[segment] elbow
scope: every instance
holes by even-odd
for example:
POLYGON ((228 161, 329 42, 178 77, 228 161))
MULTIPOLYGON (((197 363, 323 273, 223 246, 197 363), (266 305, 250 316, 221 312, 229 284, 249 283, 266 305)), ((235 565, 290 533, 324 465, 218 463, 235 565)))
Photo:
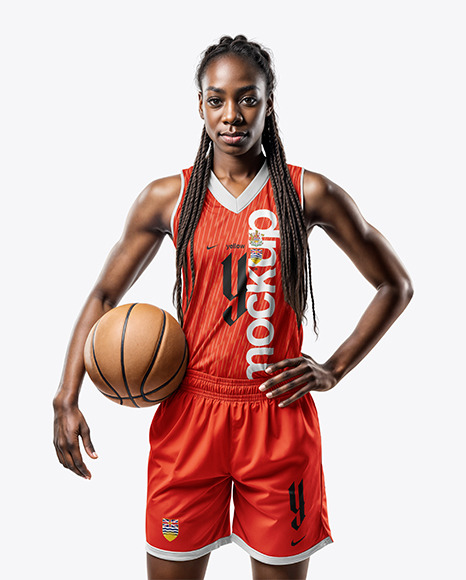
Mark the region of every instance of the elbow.
POLYGON ((412 298, 414 294, 414 289, 412 281, 409 276, 405 276, 402 280, 400 284, 400 292, 406 302, 406 304, 408 304, 412 298))
POLYGON ((391 301, 404 309, 408 305, 412 298, 414 293, 414 288, 411 279, 407 275, 390 282, 381 283, 377 289, 391 296, 391 301))
POLYGON ((102 308, 105 312, 117 306, 118 301, 111 297, 108 292, 98 286, 96 286, 91 292, 91 298, 95 300, 100 303, 102 308))
POLYGON ((391 287, 393 294, 396 298, 396 302, 404 309, 408 305, 412 298, 414 294, 414 289, 412 281, 408 276, 404 276, 395 282, 391 287))

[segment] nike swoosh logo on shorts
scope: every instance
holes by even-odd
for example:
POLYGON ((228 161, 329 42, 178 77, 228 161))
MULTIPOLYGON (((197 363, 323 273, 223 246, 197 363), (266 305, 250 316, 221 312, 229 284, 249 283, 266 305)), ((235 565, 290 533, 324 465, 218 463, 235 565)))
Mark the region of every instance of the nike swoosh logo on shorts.
POLYGON ((217 246, 219 244, 212 246, 207 246, 207 250, 209 250, 217 246))
POLYGON ((291 546, 295 546, 296 545, 300 542, 306 537, 304 535, 301 539, 295 542, 293 541, 291 541, 291 546))

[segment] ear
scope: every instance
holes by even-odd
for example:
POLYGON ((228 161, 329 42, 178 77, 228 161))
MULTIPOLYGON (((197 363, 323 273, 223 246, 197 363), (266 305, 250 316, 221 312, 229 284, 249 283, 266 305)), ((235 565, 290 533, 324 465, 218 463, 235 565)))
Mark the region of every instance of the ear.
POLYGON ((267 100, 266 116, 270 116, 272 114, 274 107, 274 96, 272 92, 267 100))
POLYGON ((203 104, 203 99, 202 92, 200 91, 198 92, 199 106, 199 112, 201 119, 203 119, 204 121, 203 104))

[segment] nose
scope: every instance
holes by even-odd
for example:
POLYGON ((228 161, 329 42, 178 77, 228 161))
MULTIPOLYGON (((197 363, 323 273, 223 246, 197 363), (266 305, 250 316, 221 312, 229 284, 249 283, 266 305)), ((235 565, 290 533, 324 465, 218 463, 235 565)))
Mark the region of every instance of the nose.
POLYGON ((232 101, 226 101, 224 107, 223 111, 222 120, 225 124, 234 124, 239 122, 242 120, 242 116, 239 110, 236 102, 232 101))

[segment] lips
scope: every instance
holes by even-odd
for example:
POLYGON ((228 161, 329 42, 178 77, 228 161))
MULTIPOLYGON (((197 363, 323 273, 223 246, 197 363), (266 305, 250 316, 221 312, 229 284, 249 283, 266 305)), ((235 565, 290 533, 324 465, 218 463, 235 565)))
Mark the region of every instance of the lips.
POLYGON ((234 131, 236 132, 226 132, 220 133, 220 136, 223 141, 231 145, 239 143, 246 137, 247 133, 245 132, 238 132, 234 131))

